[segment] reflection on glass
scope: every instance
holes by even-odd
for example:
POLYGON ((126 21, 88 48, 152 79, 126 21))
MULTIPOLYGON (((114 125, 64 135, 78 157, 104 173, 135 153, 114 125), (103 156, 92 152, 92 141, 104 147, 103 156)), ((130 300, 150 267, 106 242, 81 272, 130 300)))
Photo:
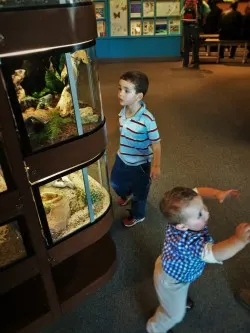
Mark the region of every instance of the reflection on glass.
POLYGON ((0 164, 0 193, 5 191, 7 190, 7 186, 4 178, 3 172, 0 164))
POLYGON ((25 257, 26 253, 18 226, 17 222, 11 222, 11 223, 1 226, 0 227, 0 267, 2 268, 12 263, 25 257))
POLYGON ((89 0, 0 0, 0 9, 3 8, 16 8, 25 7, 48 6, 60 5, 71 4, 75 4, 87 2, 89 0))
POLYGON ((61 53, 37 54, 29 58, 15 61, 15 67, 12 71, 12 79, 24 122, 29 138, 32 150, 36 150, 82 134, 92 130, 99 125, 102 120, 98 81, 96 83, 92 61, 85 50, 78 50, 70 55, 70 66, 66 62, 65 54, 61 53), (80 113, 81 131, 76 123, 77 117, 76 113, 80 113), (78 104, 72 103, 75 96, 78 104), (70 77, 75 79, 70 81, 70 77))
POLYGON ((0 0, 0 10, 3 6, 3 8, 15 8, 35 6, 48 5, 58 5, 58 4, 63 1, 57 0, 0 0))
POLYGON ((79 170, 68 175, 51 182, 40 187, 40 193, 48 224, 54 241, 58 240, 84 226, 92 222, 105 213, 110 204, 110 198, 107 186, 107 179, 105 169, 106 167, 104 163, 98 161, 89 167, 83 170, 79 170), (92 211, 93 216, 90 215, 92 211))

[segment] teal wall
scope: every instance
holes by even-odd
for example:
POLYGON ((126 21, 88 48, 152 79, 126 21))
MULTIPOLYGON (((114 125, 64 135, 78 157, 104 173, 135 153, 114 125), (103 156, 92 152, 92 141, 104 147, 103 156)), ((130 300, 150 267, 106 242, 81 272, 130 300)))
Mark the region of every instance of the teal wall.
POLYGON ((179 36, 170 35, 166 36, 151 36, 129 37, 103 37, 97 39, 96 47, 97 57, 102 59, 119 58, 139 58, 146 57, 144 58, 157 57, 176 57, 180 56, 180 51, 181 37, 179 36))

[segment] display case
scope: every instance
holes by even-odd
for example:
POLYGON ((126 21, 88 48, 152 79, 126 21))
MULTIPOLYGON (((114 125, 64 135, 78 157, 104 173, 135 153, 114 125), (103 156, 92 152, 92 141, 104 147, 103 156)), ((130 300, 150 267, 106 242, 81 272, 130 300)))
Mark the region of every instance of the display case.
POLYGON ((181 14, 182 0, 153 0, 149 1, 141 0, 113 0, 109 1, 103 0, 94 0, 96 7, 96 15, 98 31, 97 50, 98 58, 131 58, 180 57, 181 33, 181 14))
POLYGON ((99 82, 95 58, 95 40, 97 36, 95 8, 91 1, 51 1, 47 7, 48 1, 23 1, 20 9, 16 1, 6 1, 0 5, 0 208, 0 267, 1 329, 4 333, 29 332, 38 332, 41 326, 52 321, 112 277, 115 268, 116 256, 115 246, 109 234, 109 230, 113 220, 106 159, 106 149, 107 139, 105 118, 103 113, 99 82), (8 28, 12 21, 12 29, 8 28))

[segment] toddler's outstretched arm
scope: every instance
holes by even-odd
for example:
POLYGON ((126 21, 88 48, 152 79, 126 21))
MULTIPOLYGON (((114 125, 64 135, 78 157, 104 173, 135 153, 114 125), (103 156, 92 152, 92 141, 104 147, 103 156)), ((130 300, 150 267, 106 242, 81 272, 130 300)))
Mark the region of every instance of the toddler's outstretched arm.
POLYGON ((241 223, 241 224, 237 226, 236 230, 234 235, 227 239, 221 242, 212 245, 212 250, 214 258, 218 261, 223 261, 228 259, 232 257, 240 251, 249 243, 250 243, 250 223, 241 223))
POLYGON ((207 198, 215 198, 221 203, 228 197, 239 197, 240 193, 239 191, 234 189, 226 190, 221 190, 213 188, 203 187, 197 187, 198 194, 202 197, 207 198))

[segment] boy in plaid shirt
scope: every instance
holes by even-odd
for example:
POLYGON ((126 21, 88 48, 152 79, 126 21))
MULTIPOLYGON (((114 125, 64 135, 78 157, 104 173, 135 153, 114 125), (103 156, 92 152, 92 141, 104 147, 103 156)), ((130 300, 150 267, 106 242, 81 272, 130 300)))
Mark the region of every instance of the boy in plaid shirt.
POLYGON ((202 188, 192 189, 181 187, 176 187, 170 191, 166 192, 160 204, 161 211, 168 220, 168 222, 162 255, 156 261, 154 273, 154 284, 160 304, 153 317, 148 320, 147 327, 147 333, 160 333, 171 332, 169 330, 182 320, 185 314, 188 289, 191 282, 198 278, 202 273, 206 263, 215 263, 222 264, 223 261, 232 257, 246 246, 250 241, 250 223, 242 223, 237 227, 234 235, 227 239, 214 245, 213 240, 208 231, 207 226, 209 215, 207 208, 202 201, 202 197, 216 198, 222 203, 227 196, 238 196, 239 192, 236 190, 223 191, 210 188, 202 188))

